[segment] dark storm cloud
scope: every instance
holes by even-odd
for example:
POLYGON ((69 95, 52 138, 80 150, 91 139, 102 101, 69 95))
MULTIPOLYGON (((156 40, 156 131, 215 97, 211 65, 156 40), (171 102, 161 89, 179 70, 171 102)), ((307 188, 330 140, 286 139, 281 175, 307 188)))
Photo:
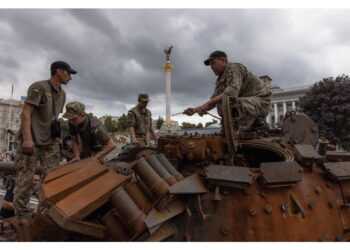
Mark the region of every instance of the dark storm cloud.
POLYGON ((1 70, 0 89, 3 93, 10 82, 16 82, 17 96, 24 95, 29 83, 49 77, 49 65, 54 60, 66 60, 79 72, 66 87, 68 101, 78 100, 87 104, 87 108, 99 115, 107 114, 119 115, 134 105, 139 92, 148 92, 151 96, 151 106, 154 116, 164 115, 164 72, 161 67, 165 60, 164 47, 170 45, 175 46, 170 57, 174 68, 172 72, 172 99, 173 109, 181 110, 190 105, 196 105, 206 101, 212 93, 216 76, 202 63, 214 49, 224 50, 228 55, 230 60, 242 63, 258 75, 268 75, 273 79, 273 83, 284 88, 313 83, 321 78, 341 73, 349 73, 344 65, 349 63, 348 43, 350 31, 348 25, 350 17, 348 10, 294 10, 264 9, 83 9, 46 9, 11 10, 1 9, 0 14, 0 64, 1 70))

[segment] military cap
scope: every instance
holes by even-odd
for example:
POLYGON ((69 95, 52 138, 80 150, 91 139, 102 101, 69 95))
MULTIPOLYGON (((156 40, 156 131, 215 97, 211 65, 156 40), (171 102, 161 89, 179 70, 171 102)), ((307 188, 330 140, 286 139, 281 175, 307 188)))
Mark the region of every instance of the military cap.
POLYGON ((71 102, 66 105, 66 111, 63 115, 63 117, 69 120, 76 118, 76 117, 85 112, 85 105, 79 102, 71 102))
POLYGON ((71 68, 69 64, 63 61, 56 61, 52 63, 50 69, 52 71, 56 69, 62 69, 66 70, 72 74, 76 74, 78 72, 76 71, 75 70, 71 68))
POLYGON ((221 51, 215 51, 211 53, 209 57, 209 58, 204 61, 204 63, 207 67, 209 65, 211 60, 215 58, 223 57, 227 58, 227 56, 225 52, 221 51))
POLYGON ((138 101, 147 102, 149 101, 149 95, 145 93, 140 93, 138 96, 138 101))

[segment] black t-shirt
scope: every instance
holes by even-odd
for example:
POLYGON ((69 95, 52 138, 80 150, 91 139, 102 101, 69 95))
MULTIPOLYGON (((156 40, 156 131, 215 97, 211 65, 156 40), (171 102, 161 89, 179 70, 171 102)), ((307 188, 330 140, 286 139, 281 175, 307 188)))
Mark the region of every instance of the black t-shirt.
MULTIPOLYGON (((12 182, 9 186, 5 195, 4 200, 4 201, 13 202, 14 197, 14 193, 13 193, 15 186, 15 181, 12 181, 12 182)), ((15 211, 13 210, 6 209, 2 207, 1 206, 0 214, 3 218, 7 218, 12 217, 15 215, 15 211)))

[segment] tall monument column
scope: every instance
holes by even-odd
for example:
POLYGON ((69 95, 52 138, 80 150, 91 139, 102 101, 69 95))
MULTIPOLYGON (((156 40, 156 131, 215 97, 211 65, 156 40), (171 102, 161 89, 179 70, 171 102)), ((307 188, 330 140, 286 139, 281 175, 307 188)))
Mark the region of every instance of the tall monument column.
POLYGON ((165 122, 167 123, 171 123, 171 107, 170 103, 171 93, 171 71, 174 66, 170 64, 170 54, 173 47, 174 46, 169 46, 164 49, 164 51, 166 55, 166 61, 165 65, 162 66, 165 71, 165 82, 166 102, 166 118, 165 122))

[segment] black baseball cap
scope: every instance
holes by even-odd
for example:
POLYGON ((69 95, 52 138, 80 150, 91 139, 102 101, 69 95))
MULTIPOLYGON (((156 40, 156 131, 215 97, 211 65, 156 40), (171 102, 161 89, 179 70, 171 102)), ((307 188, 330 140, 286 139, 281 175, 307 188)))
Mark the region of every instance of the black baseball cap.
POLYGON ((209 58, 204 61, 204 63, 207 67, 209 65, 211 60, 215 58, 223 57, 227 58, 227 56, 225 52, 221 51, 217 51, 219 50, 212 52, 209 57, 209 58))
POLYGON ((56 69, 62 69, 66 70, 72 74, 76 74, 78 72, 76 71, 75 70, 71 68, 69 64, 63 61, 56 61, 52 63, 50 68, 51 70, 52 71, 56 69))

